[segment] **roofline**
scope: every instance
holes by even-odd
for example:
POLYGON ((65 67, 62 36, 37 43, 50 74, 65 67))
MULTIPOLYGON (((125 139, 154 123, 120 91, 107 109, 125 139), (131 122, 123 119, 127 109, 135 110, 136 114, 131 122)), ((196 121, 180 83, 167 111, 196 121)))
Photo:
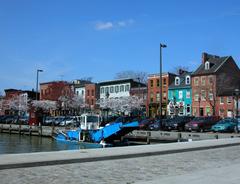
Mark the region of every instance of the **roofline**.
POLYGON ((51 81, 49 82, 44 82, 39 84, 42 85, 54 83, 60 83, 73 84, 67 81, 51 81))
POLYGON ((221 68, 224 63, 225 65, 225 62, 232 56, 227 56, 226 58, 219 66, 214 72, 215 73, 221 68))
MULTIPOLYGON (((156 77, 160 76, 160 73, 156 73, 158 74, 150 74, 149 73, 148 78, 156 77)), ((168 72, 164 72, 163 71, 162 76, 167 75, 172 75, 176 76, 176 74, 168 72)))

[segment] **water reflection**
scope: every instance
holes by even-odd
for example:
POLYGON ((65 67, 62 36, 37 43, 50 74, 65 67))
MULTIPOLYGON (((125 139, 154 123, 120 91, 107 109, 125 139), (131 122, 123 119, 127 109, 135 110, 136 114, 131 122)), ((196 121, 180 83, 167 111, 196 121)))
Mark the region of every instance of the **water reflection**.
POLYGON ((87 149, 100 147, 100 146, 96 144, 78 143, 72 144, 74 143, 68 143, 58 142, 54 140, 51 138, 32 136, 14 134, 0 133, 0 154, 17 153, 41 152, 48 151, 70 150, 87 149))

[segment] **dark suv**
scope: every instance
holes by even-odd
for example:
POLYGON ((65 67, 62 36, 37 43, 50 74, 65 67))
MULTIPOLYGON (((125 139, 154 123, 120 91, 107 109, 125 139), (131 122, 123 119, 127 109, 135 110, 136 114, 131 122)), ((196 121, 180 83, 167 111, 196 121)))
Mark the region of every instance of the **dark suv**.
POLYGON ((217 123, 220 119, 220 117, 218 116, 209 116, 207 117, 197 117, 195 118, 191 121, 185 125, 185 130, 188 131, 196 131, 203 132, 207 130, 210 130, 212 126, 213 125, 217 123))
POLYGON ((165 124, 165 130, 174 130, 183 131, 185 128, 185 124, 191 121, 194 117, 190 116, 177 116, 171 119, 167 122, 165 124))

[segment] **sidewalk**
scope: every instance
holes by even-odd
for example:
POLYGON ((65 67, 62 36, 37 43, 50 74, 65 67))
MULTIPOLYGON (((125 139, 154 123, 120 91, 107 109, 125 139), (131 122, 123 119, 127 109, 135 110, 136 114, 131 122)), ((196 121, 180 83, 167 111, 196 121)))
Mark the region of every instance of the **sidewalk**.
POLYGON ((16 168, 33 167, 49 165, 55 165, 75 163, 80 163, 101 161, 108 160, 122 159, 142 157, 157 155, 161 155, 201 150, 231 146, 240 145, 240 138, 233 138, 231 139, 227 139, 209 140, 188 142, 174 143, 163 144, 149 145, 136 146, 122 147, 109 148, 101 149, 93 149, 79 150, 69 151, 47 152, 32 153, 18 154, 6 154, 0 155, 0 170, 5 169, 16 168))

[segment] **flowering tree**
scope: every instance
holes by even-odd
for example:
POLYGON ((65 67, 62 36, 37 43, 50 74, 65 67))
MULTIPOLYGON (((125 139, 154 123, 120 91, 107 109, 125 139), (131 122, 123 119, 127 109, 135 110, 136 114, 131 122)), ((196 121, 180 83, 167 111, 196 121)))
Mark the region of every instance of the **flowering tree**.
POLYGON ((144 104, 143 99, 136 96, 131 96, 127 97, 113 98, 100 99, 96 102, 100 105, 100 107, 104 109, 108 109, 113 110, 111 111, 118 113, 116 112, 126 113, 124 112, 130 113, 134 110, 139 110, 141 109, 143 104, 144 104))
POLYGON ((24 94, 17 95, 11 98, 12 99, 5 100, 2 102, 3 104, 6 108, 7 109, 17 111, 19 115, 26 113, 28 109, 28 98, 27 94, 24 93, 24 94))
POLYGON ((57 109, 57 105, 55 101, 45 100, 40 100, 42 101, 33 100, 35 101, 31 101, 33 102, 31 103, 34 108, 38 109, 42 109, 44 111, 55 110, 57 109))
POLYGON ((59 100, 61 108, 64 110, 75 110, 79 111, 81 109, 86 107, 86 104, 84 103, 84 99, 81 97, 75 94, 76 95, 70 96, 65 96, 67 95, 60 96, 58 100, 59 100))

